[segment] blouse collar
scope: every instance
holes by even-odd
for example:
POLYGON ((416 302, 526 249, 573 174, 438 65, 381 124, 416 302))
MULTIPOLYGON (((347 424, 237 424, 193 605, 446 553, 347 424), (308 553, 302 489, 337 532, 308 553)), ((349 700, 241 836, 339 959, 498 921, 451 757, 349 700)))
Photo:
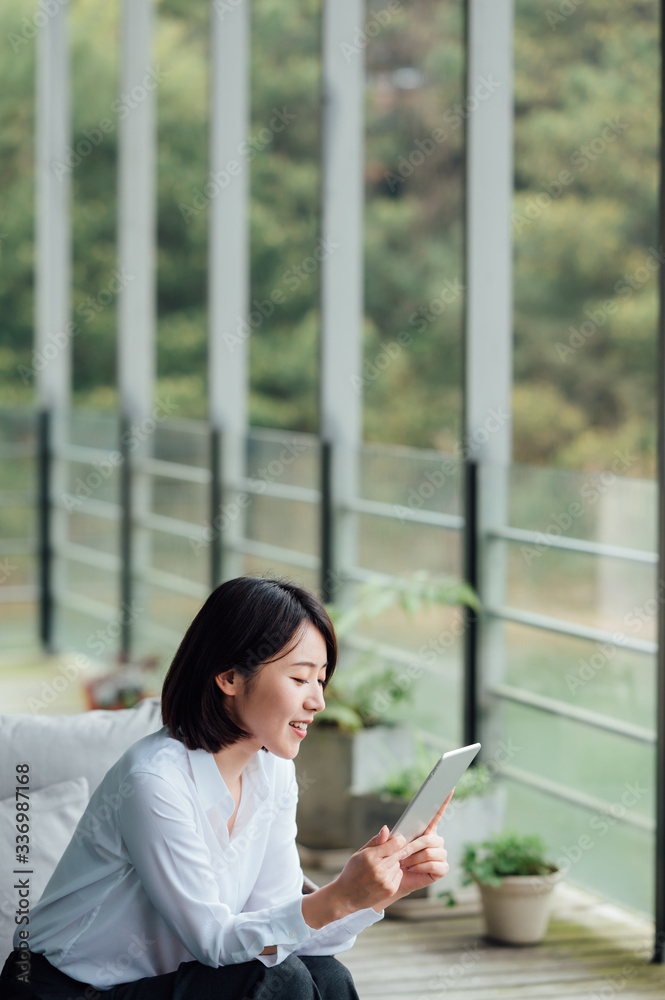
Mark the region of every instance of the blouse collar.
MULTIPOLYGON (((233 798, 226 785, 212 753, 203 749, 191 750, 187 750, 196 787, 204 810, 207 811, 219 803, 224 803, 226 807, 231 807, 230 816, 235 806, 233 798)), ((261 800, 265 800, 269 794, 270 787, 262 757, 265 752, 261 750, 255 753, 243 771, 243 787, 246 781, 261 800)))

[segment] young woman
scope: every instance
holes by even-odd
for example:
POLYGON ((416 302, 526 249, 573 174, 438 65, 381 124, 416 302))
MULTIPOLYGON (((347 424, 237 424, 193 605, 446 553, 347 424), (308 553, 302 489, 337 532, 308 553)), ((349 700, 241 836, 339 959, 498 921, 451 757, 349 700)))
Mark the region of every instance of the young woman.
POLYGON ((443 808, 425 835, 407 845, 403 837, 389 839, 387 827, 351 857, 341 874, 330 884, 306 895, 296 845, 297 783, 293 761, 316 713, 324 708, 324 690, 336 666, 337 650, 333 626, 318 597, 289 582, 247 576, 224 583, 212 593, 188 629, 164 681, 162 696, 163 729, 136 742, 106 774, 30 919, 29 983, 22 977, 14 952, 4 965, 0 991, 3 998, 33 997, 42 1000, 271 1000, 350 1000, 357 997, 350 972, 332 956, 351 947, 358 932, 383 917, 383 907, 447 873, 446 853, 435 829, 443 808))

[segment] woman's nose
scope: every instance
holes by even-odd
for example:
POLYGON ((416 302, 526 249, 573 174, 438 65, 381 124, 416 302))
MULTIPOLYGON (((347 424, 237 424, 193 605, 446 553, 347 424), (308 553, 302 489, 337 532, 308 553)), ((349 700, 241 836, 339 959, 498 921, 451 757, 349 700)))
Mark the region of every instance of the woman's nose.
POLYGON ((323 691, 318 681, 316 681, 316 687, 314 688, 310 687, 308 691, 307 703, 307 707, 316 712, 321 711, 325 708, 325 703, 323 695, 323 691))

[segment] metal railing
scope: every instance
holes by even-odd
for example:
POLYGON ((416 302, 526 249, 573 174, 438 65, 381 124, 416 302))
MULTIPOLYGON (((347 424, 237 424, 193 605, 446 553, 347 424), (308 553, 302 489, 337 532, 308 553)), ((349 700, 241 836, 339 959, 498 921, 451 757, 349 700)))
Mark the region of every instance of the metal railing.
MULTIPOLYGON (((200 424, 190 428, 201 448, 196 462, 149 452, 132 453, 125 444, 127 428, 117 427, 117 448, 99 448, 75 441, 53 442, 48 415, 36 417, 36 445, 0 445, 0 462, 24 457, 35 461, 36 492, 6 490, 0 494, 0 507, 21 502, 35 505, 38 538, 0 540, 0 553, 37 554, 40 584, 13 589, 9 580, 0 589, 0 601, 38 599, 40 635, 47 648, 58 644, 58 621, 69 613, 106 626, 141 595, 184 603, 185 610, 197 607, 221 578, 223 560, 230 554, 267 565, 279 564, 312 575, 326 600, 334 599, 337 589, 379 580, 393 587, 403 576, 354 561, 341 562, 338 533, 342 519, 351 519, 362 542, 362 523, 389 524, 462 538, 460 575, 480 589, 484 607, 480 617, 468 608, 464 610, 463 637, 463 733, 468 743, 482 736, 485 716, 503 706, 515 706, 543 717, 562 719, 586 732, 599 732, 651 751, 658 740, 654 728, 511 683, 484 676, 478 641, 487 623, 514 624, 533 631, 590 643, 601 643, 649 658, 656 656, 656 641, 495 600, 484 592, 479 562, 491 546, 538 545, 565 554, 616 560, 645 568, 657 565, 656 553, 629 544, 625 546, 499 524, 484 529, 479 514, 481 484, 475 463, 467 462, 458 511, 418 508, 375 497, 338 495, 332 473, 339 458, 333 446, 302 435, 315 470, 306 481, 286 482, 252 476, 248 471, 224 482, 219 457, 225 446, 224 437, 200 424), (243 495, 247 512, 258 502, 285 505, 284 510, 308 509, 318 526, 315 541, 299 550, 285 537, 252 537, 251 529, 227 531, 219 512, 243 495), (73 469, 94 469, 113 460, 117 463, 114 498, 80 494, 72 512, 70 499, 53 487, 56 467, 68 477, 73 469), (115 547, 109 552, 89 533, 80 537, 54 532, 55 516, 72 526, 77 519, 113 526, 115 547), (109 583, 97 593, 73 584, 59 570, 63 567, 87 567, 109 583), (169 544, 197 553, 186 573, 179 559, 154 561, 169 544), (157 504, 165 484, 181 492, 187 503, 157 504), (196 504, 189 505, 189 490, 198 491, 196 504), (100 596, 101 591, 117 595, 115 602, 100 596)), ((507 763, 500 770, 512 783, 589 812, 607 812, 613 805, 606 798, 553 779, 531 768, 507 763)), ((123 620, 116 650, 130 656, 138 640, 174 651, 186 623, 148 609, 139 623, 123 620)), ((350 649, 377 651, 383 660, 405 668, 417 663, 432 681, 441 675, 444 659, 429 663, 397 643, 357 634, 346 639, 350 649)), ((643 812, 627 811, 616 822, 645 836, 654 833, 654 819, 643 812)), ((251 432, 250 444, 267 448, 281 439, 278 432, 251 432)), ((396 483, 402 483, 400 465, 402 450, 394 457, 396 483)), ((430 733, 432 746, 447 742, 446 734, 430 733)), ((413 448, 406 457, 420 461, 423 455, 413 448)))

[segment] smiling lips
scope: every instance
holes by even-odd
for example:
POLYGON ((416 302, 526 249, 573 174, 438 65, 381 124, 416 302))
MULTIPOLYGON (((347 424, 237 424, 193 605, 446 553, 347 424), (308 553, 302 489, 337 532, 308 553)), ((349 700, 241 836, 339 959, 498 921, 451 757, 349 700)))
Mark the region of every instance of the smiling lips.
POLYGON ((307 733, 307 729, 308 723, 304 722, 293 722, 289 724, 291 728, 293 728, 301 738, 305 737, 307 733))

